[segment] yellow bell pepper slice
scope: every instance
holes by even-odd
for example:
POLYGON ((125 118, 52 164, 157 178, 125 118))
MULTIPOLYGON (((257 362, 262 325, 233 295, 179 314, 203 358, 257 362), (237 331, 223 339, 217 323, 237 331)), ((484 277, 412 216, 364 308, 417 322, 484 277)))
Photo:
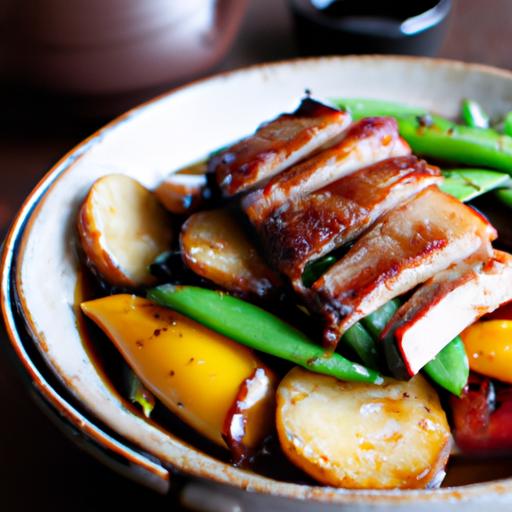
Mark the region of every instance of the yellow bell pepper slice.
POLYGON ((276 379, 270 370, 255 356, 254 352, 170 309, 156 305, 149 300, 127 294, 120 294, 81 303, 81 308, 84 314, 92 320, 105 332, 146 387, 169 409, 198 432, 219 445, 227 446, 236 452, 243 448, 253 449, 269 434, 273 426, 273 421, 276 379))
POLYGON ((489 377, 497 379, 505 382, 512 383, 512 320, 489 320, 475 323, 466 329, 461 335, 466 348, 467 353, 471 370, 489 377))

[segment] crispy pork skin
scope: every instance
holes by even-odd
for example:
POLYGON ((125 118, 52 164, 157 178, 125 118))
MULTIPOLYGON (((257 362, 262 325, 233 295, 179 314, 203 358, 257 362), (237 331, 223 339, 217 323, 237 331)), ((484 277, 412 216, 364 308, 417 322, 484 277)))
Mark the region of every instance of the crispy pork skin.
POLYGON ((386 328, 382 335, 386 342, 394 342, 387 337, 393 337, 397 344, 409 376, 413 376, 426 364, 436 356, 439 351, 468 326, 485 314, 492 312, 502 304, 512 300, 512 255, 499 251, 494 251, 493 257, 485 261, 474 258, 453 266, 438 274, 422 285, 404 305, 399 309, 386 328))
POLYGON ((259 183, 277 174, 340 136, 350 123, 350 114, 325 105, 307 97, 301 103, 297 110, 292 113, 283 114, 271 121, 260 126, 254 134, 242 140, 211 158, 208 165, 209 172, 215 173, 218 185, 226 196, 231 196, 254 187, 259 183))
POLYGON ((428 186, 442 182, 442 177, 439 169, 428 165, 414 156, 409 155, 385 160, 356 172, 304 197, 300 197, 285 204, 268 217, 261 227, 260 233, 270 260, 277 269, 291 279, 296 290, 302 290, 302 274, 307 263, 358 237, 383 214, 399 205, 428 186))
POLYGON ((490 240, 496 238, 496 231, 484 218, 475 211, 454 198, 440 191, 436 185, 424 190, 408 202, 388 213, 354 244, 347 253, 312 286, 311 303, 325 318, 324 342, 329 346, 335 346, 341 335, 358 320, 376 310, 390 300, 414 288, 439 272, 477 252, 491 254, 490 240))
POLYGON ((286 202, 298 197, 304 196, 360 169, 377 162, 391 157, 404 156, 410 154, 410 148, 399 136, 396 122, 393 118, 377 117, 363 119, 352 125, 343 140, 276 176, 268 182, 266 186, 253 192, 244 198, 242 205, 249 218, 255 226, 259 226, 274 210, 286 202))

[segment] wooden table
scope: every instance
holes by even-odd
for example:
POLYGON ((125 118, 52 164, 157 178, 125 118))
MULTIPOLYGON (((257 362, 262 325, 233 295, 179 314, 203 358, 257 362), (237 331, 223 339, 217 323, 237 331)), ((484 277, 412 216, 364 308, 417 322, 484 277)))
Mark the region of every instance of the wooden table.
MULTIPOLYGON (((0 352, 0 509, 7 511, 51 510, 55 512, 70 510, 75 512, 109 510, 113 501, 119 510, 134 510, 138 508, 163 507, 167 510, 180 510, 174 498, 158 496, 111 473, 64 438, 35 406, 9 362, 0 352)), ((52 98, 30 91, 21 91, 0 85, 0 167, 2 182, 0 189, 0 234, 5 233, 11 218, 26 195, 41 176, 62 154, 103 123, 104 119, 70 116, 68 112, 81 103, 69 98, 52 98)), ((512 0, 458 0, 450 22, 449 34, 439 56, 491 64, 512 69, 511 34, 512 0)), ((296 53, 286 2, 275 0, 253 0, 236 44, 219 69, 230 69, 251 63, 293 57, 296 53)))

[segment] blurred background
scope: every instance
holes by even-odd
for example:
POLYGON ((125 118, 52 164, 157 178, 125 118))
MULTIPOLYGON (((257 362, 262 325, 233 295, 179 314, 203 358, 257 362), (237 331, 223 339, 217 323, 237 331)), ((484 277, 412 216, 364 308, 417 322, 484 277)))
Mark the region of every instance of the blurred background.
MULTIPOLYGON (((459 0, 388 2, 382 7, 356 0, 0 0, 0 237, 4 235, 13 216, 35 183, 65 152, 118 114, 164 91, 197 78, 251 64, 326 53, 404 53, 429 55, 482 63, 512 69, 510 25, 512 18, 512 0, 459 0)), ((163 506, 176 511, 180 507, 169 498, 158 497, 112 474, 77 449, 53 427, 31 401, 7 360, 0 356, 0 402, 3 407, 0 426, 0 508, 7 511, 28 510, 107 510, 114 497, 118 506, 163 506)))

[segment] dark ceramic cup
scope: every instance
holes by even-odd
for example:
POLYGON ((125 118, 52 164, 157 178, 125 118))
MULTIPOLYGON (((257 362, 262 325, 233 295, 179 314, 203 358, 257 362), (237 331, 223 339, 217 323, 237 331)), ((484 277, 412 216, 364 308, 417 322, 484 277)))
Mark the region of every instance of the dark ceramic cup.
POLYGON ((401 1, 390 3, 364 2, 352 0, 289 0, 294 19, 299 48, 302 54, 307 55, 365 53, 378 53, 424 55, 435 55, 441 45, 446 29, 447 21, 452 5, 452 0, 439 0, 401 1))

